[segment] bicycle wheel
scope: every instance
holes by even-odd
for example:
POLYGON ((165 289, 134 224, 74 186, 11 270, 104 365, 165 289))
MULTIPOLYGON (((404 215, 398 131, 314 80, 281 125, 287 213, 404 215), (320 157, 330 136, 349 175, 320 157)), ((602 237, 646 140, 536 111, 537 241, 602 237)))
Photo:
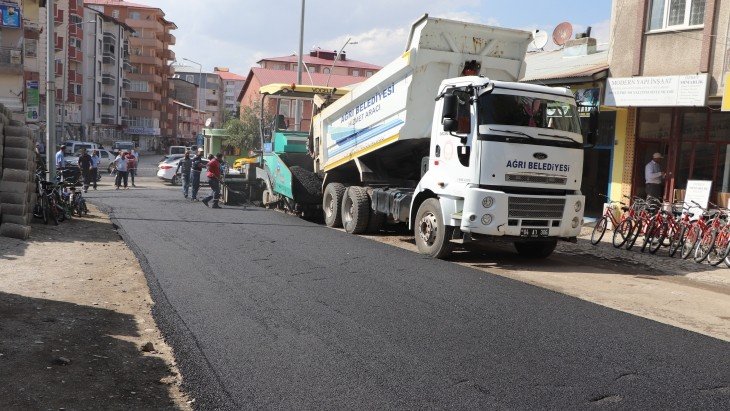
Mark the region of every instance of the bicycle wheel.
POLYGON ((688 259, 692 254, 698 243, 702 235, 702 229, 697 225, 691 225, 688 229, 685 235, 681 250, 681 259, 688 259))
POLYGON ((713 266, 717 266, 723 262, 728 255, 730 251, 730 233, 727 228, 728 227, 723 227, 717 234, 712 250, 707 257, 709 263, 713 266))
POLYGON ((717 235, 717 231, 715 229, 711 229, 704 232, 699 242, 695 249, 694 262, 700 263, 704 261, 712 251, 714 249, 715 241, 717 235))
POLYGON ((644 240, 641 249, 642 253, 646 251, 649 245, 653 239, 656 235, 656 231, 659 229, 658 224, 655 219, 651 219, 648 224, 645 231, 643 239, 644 240))
POLYGON ((54 225, 58 225, 62 220, 61 215, 61 211, 55 201, 51 199, 49 199, 49 212, 54 223, 54 225))
POLYGON ((591 236, 591 241, 590 239, 591 244, 595 245, 599 243, 604 235, 607 228, 608 219, 605 216, 599 219, 593 229, 591 236))
POLYGON ((687 226, 683 225, 680 230, 674 230, 672 235, 670 244, 669 249, 669 256, 674 257, 681 248, 687 233, 687 226))
POLYGON ((627 241, 631 233, 633 226, 632 220, 628 219, 621 222, 615 229, 613 234, 612 243, 615 248, 621 248, 627 241))
POLYGON ((667 237, 668 230, 668 226, 666 222, 660 224, 658 223, 655 225, 659 226, 655 228, 652 238, 649 245, 649 252, 652 254, 656 254, 657 251, 664 245, 664 241, 667 237))
POLYGON ((47 225, 49 221, 50 213, 49 205, 47 196, 43 193, 40 198, 41 204, 41 212, 43 221, 45 225, 47 225))
POLYGON ((626 249, 631 250, 635 244, 642 231, 643 225, 643 220, 637 220, 632 229, 629 235, 629 237, 626 243, 626 249))

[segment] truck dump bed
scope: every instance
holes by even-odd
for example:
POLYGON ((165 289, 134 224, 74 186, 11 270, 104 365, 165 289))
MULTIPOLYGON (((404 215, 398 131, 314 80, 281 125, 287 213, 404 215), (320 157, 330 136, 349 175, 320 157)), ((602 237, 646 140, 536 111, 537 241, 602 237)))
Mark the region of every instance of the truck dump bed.
POLYGON ((444 79, 477 74, 496 80, 517 81, 524 72, 524 56, 532 36, 530 32, 455 21, 425 16, 412 25, 405 53, 400 57, 321 112, 314 120, 313 129, 317 171, 330 171, 359 157, 378 151, 378 156, 385 157, 392 152, 397 156, 412 150, 406 144, 430 137, 434 105, 439 85, 444 79), (391 150, 379 150, 386 146, 391 146, 391 150), (394 146, 401 143, 400 150, 394 146))

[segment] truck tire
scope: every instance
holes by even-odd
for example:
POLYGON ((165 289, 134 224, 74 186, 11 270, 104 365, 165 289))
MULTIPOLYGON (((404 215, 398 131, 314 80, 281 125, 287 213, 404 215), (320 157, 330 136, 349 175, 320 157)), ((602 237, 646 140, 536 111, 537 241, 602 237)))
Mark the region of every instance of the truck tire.
POLYGON ((435 198, 429 198, 422 203, 419 208, 414 221, 414 227, 415 241, 419 252, 434 258, 442 259, 450 255, 454 245, 450 241, 455 227, 445 226, 442 216, 442 211, 440 205, 439 200, 435 198))
POLYGON ((370 200, 364 188, 356 186, 350 186, 343 196, 341 216, 342 224, 346 232, 353 234, 359 234, 364 233, 367 228, 370 205, 370 200))
POLYGON ((341 212, 342 202, 346 189, 344 185, 339 183, 330 183, 325 189, 322 201, 325 220, 325 224, 329 227, 336 228, 342 227, 342 221, 341 212))
POLYGON ((557 240, 553 240, 551 241, 537 241, 515 242, 514 245, 519 255, 526 258, 533 259, 544 259, 551 255, 557 244, 557 240))

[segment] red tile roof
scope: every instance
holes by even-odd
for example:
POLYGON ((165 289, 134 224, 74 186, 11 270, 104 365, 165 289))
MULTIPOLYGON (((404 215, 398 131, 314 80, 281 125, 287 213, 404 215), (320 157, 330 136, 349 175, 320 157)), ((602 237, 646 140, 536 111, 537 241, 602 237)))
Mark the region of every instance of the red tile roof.
POLYGON ((95 5, 107 5, 114 6, 135 8, 150 9, 154 9, 162 11, 159 7, 156 7, 142 4, 134 3, 122 0, 84 0, 84 4, 95 5))
MULTIPOLYGON (((347 60, 338 60, 335 64, 336 67, 360 68, 365 69, 379 70, 383 67, 355 60, 347 60)), ((326 59, 305 55, 303 57, 304 63, 308 65, 313 64, 327 66, 332 66, 333 60, 326 59)), ((298 63, 298 58, 296 54, 288 56, 264 58, 258 61, 259 64, 264 61, 286 62, 291 63, 298 63)))
MULTIPOLYGON (((258 68, 252 68, 248 76, 245 84, 238 97, 238 102, 242 99, 252 79, 256 77, 262 86, 270 84, 296 84, 297 72, 288 70, 278 70, 258 68)), ((331 75, 319 73, 311 73, 311 81, 309 76, 306 72, 302 72, 302 84, 324 86, 328 84, 331 87, 343 87, 359 83, 365 81, 366 77, 359 77, 333 74, 331 75)))
POLYGON ((222 80, 236 80, 245 81, 246 77, 227 71, 216 71, 214 72, 220 76, 222 80))

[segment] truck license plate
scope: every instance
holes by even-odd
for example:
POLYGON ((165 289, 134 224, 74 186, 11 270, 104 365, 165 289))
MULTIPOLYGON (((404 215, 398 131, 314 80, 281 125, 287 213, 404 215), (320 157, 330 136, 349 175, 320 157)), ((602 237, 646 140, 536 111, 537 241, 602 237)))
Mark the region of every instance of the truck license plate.
POLYGON ((548 237, 549 233, 548 229, 523 228, 522 228, 520 232, 520 236, 522 237, 531 238, 537 238, 548 237))

